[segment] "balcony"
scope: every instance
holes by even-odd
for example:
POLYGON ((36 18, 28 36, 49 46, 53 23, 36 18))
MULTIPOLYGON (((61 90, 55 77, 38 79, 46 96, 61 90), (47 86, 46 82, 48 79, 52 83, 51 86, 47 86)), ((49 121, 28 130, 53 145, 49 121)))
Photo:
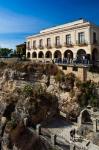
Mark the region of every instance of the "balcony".
POLYGON ((50 45, 46 45, 47 50, 48 49, 51 49, 53 47, 50 45))
POLYGON ((36 50, 38 48, 35 46, 33 46, 33 49, 36 50))
POLYGON ((31 50, 31 49, 28 45, 26 48, 27 50, 31 50))
POLYGON ((97 39, 96 41, 95 39, 93 42, 93 45, 97 45, 98 43, 97 39))
POLYGON ((55 47, 56 48, 61 48, 63 46, 61 44, 57 44, 56 42, 55 47))
POLYGON ((73 44, 71 43, 66 43, 65 41, 64 46, 67 47, 73 47, 73 44))
POLYGON ((44 49, 44 46, 43 45, 39 45, 38 48, 40 49, 44 49))
POLYGON ((81 41, 76 41, 76 44, 79 46, 88 46, 88 43, 85 41, 79 42, 81 41))

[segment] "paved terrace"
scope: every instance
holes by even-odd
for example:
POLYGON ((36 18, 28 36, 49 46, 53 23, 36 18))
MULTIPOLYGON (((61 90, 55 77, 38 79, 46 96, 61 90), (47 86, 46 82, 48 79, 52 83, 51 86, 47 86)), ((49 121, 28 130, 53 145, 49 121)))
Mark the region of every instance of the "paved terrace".
POLYGON ((61 143, 65 143, 67 145, 71 145, 71 144, 76 146, 78 148, 77 150, 81 148, 84 150, 99 150, 99 147, 95 145, 89 141, 85 139, 84 139, 78 135, 76 133, 75 138, 76 139, 75 142, 71 141, 70 138, 70 131, 75 128, 77 131, 77 124, 73 123, 65 122, 67 121, 62 118, 55 118, 53 119, 45 125, 44 124, 41 128, 42 131, 40 132, 45 131, 51 135, 51 134, 56 135, 57 139, 58 140, 63 142, 61 143))

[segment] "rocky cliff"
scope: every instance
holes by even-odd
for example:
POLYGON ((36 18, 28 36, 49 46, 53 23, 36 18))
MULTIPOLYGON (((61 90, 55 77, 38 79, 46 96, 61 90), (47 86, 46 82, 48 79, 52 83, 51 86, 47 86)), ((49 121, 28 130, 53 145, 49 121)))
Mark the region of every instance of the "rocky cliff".
MULTIPOLYGON (((81 96, 81 89, 80 84, 77 80, 75 76, 73 74, 69 74, 65 76, 62 71, 58 70, 57 66, 52 64, 47 65, 41 64, 32 64, 28 62, 25 62, 21 63, 13 63, 9 64, 1 63, 0 66, 0 119, 1 125, 0 130, 0 134, 3 140, 6 134, 5 131, 7 125, 10 124, 11 128, 11 132, 15 130, 18 126, 20 122, 24 124, 26 126, 30 126, 35 127, 35 125, 52 117, 55 115, 58 115, 60 111, 66 113, 67 119, 70 120, 76 120, 77 116, 79 115, 80 109, 79 97, 81 96)), ((13 142, 14 146, 18 145, 14 143, 18 142, 13 142)), ((8 135, 7 139, 9 139, 9 133, 8 135)))

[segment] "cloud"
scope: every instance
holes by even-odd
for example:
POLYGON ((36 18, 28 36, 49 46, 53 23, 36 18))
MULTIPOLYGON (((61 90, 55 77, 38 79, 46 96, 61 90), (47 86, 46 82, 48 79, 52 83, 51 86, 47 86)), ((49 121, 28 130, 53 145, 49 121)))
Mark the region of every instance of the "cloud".
POLYGON ((43 20, 40 19, 35 17, 29 16, 24 15, 15 13, 8 11, 0 11, 0 33, 15 33, 22 32, 20 33, 25 32, 36 32, 42 28, 43 28, 49 25, 49 23, 47 21, 43 20))

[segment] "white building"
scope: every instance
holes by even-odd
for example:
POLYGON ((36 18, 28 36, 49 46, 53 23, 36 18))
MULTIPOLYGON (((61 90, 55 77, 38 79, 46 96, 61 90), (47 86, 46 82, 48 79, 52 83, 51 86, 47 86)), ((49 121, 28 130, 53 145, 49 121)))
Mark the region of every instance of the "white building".
POLYGON ((49 61, 53 60, 63 63, 69 63, 69 64, 74 62, 79 63, 85 63, 94 62, 95 64, 99 63, 99 27, 93 24, 88 21, 81 19, 79 20, 65 24, 50 28, 43 30, 40 31, 40 33, 32 36, 27 37, 27 43, 26 54, 27 58, 32 60, 39 61, 49 61))

